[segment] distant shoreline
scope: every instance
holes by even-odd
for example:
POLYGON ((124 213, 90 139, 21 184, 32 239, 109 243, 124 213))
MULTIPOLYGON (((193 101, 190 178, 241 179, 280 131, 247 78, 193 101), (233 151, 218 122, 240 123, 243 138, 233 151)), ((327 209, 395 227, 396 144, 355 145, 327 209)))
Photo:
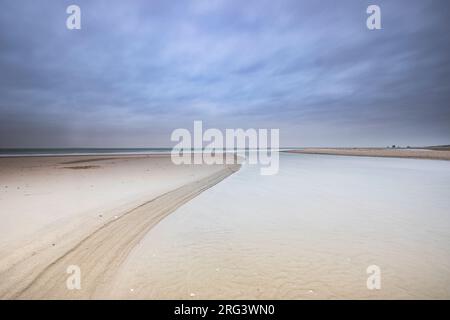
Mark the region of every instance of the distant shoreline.
POLYGON ((83 156, 88 155, 92 156, 99 155, 142 155, 165 154, 170 154, 172 149, 160 147, 161 148, 0 148, 0 158, 5 157, 40 157, 63 156, 83 156))
POLYGON ((328 155, 351 156, 376 157, 403 158, 438 160, 450 160, 450 150, 422 149, 413 149, 408 148, 404 149, 384 148, 302 148, 304 149, 282 151, 288 153, 311 154, 328 155))

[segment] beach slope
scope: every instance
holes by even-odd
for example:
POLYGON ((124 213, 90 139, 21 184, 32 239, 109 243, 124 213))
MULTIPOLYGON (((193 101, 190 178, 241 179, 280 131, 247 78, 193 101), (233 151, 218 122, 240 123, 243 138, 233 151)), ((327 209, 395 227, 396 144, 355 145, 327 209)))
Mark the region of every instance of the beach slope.
POLYGON ((2 217, 9 213, 15 216, 15 229, 20 229, 21 224, 25 226, 25 230, 33 230, 29 234, 7 233, 8 246, 1 246, 5 255, 0 262, 0 299, 88 299, 109 280, 132 249, 148 231, 166 216, 203 191, 213 186, 239 169, 239 165, 187 166, 174 166, 168 156, 123 156, 111 158, 75 158, 19 159, 13 164, 11 159, 7 160, 1 159, 9 169, 0 173, 8 183, 8 187, 20 183, 18 172, 28 169, 32 171, 26 178, 29 196, 17 194, 17 187, 11 193, 2 192, 2 217), (44 215, 39 228, 28 228, 22 220, 17 218, 22 212, 24 202, 28 202, 30 211, 33 206, 36 214, 54 206, 52 199, 56 201, 66 196, 80 200, 79 208, 58 206, 58 210, 73 211, 69 216, 57 218, 57 213, 44 215), (72 266, 80 267, 82 278, 82 290, 68 290, 66 282, 70 275, 66 272, 72 266), (50 196, 42 198, 45 175, 51 176, 55 171, 61 184, 59 189, 52 189, 50 196), (104 202, 109 197, 114 206, 105 206, 100 210, 86 210, 89 202, 93 208, 98 208, 96 201, 104 202), (8 198, 22 198, 22 206, 18 204, 13 208, 8 205, 8 198), (118 195, 128 188, 140 188, 125 198, 118 195), (104 193, 105 189, 112 188, 111 183, 115 184, 114 193, 104 193), (106 174, 115 178, 113 181, 100 179, 106 174), (115 197, 119 197, 122 204, 113 201, 115 197), (80 201, 85 194, 85 201, 80 201), (90 199, 87 195, 95 195, 90 199), (73 171, 81 172, 74 175, 73 171))

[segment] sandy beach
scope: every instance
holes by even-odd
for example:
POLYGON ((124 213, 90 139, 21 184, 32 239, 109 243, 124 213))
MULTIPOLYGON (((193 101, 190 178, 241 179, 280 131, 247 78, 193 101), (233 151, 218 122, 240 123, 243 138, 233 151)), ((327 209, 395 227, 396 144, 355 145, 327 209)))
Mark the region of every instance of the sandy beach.
POLYGON ((354 156, 377 157, 407 158, 422 159, 450 160, 450 150, 428 149, 402 149, 380 148, 301 148, 303 149, 290 150, 284 151, 289 153, 312 154, 337 155, 346 156, 354 156))
POLYGON ((431 299, 448 299, 450 295, 450 241, 449 162, 423 159, 381 158, 281 153, 279 174, 271 176, 261 176, 259 165, 174 165, 168 155, 22 157, 0 158, 0 299, 431 299), (380 266, 382 274, 382 290, 368 290, 366 269, 372 265, 380 266), (78 266, 81 271, 81 290, 69 290, 66 284, 69 266, 78 266))
MULTIPOLYGON (((147 300, 139 304, 152 319, 247 318, 283 319, 296 314, 300 317, 309 306, 314 314, 356 311, 347 301, 323 308, 300 300, 450 300, 450 49, 449 24, 450 0, 317 1, 309 0, 254 1, 225 0, 149 1, 25 1, 1 0, 0 23, 0 303, 11 306, 13 315, 41 305, 51 306, 46 300, 73 300, 75 313, 93 314, 78 305, 80 300, 111 300, 127 318, 140 307, 121 308, 121 300, 147 300), (26 300, 34 300, 32 308, 17 308, 26 300)), ((383 308, 357 303, 364 311, 382 316, 383 308)), ((407 306, 417 316, 418 302, 407 306)), ((430 314, 430 305, 423 304, 424 314, 430 314)), ((54 310, 42 310, 45 317, 54 310)))
POLYGON ((0 158, 0 254, 0 299, 75 298, 89 298, 108 280, 130 251, 151 228, 166 216, 198 194, 216 184, 239 169, 239 165, 185 165, 175 166, 168 155, 135 156, 35 157, 0 158), (78 265, 83 271, 83 286, 81 290, 66 290, 66 270, 69 265, 78 265))

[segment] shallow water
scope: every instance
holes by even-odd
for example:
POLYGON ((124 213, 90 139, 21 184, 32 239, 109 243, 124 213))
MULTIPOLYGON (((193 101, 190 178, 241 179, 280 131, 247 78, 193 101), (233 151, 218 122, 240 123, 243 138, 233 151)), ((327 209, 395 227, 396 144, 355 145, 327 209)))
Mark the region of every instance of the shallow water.
POLYGON ((190 298, 199 299, 219 298, 293 299, 314 298, 450 298, 450 162, 429 160, 282 154, 280 158, 280 172, 273 176, 260 176, 258 166, 243 166, 241 170, 180 208, 152 229, 134 250, 120 270, 111 291, 114 297, 131 298, 190 298), (372 264, 381 269, 381 289, 369 290, 366 284, 368 276, 366 270, 372 264))

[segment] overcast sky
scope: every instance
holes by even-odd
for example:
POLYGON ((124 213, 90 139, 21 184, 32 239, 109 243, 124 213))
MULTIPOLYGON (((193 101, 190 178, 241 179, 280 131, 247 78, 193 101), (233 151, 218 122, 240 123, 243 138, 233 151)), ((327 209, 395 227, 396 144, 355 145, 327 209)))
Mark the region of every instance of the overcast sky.
POLYGON ((314 0, 270 1, 205 1, 121 1, 78 0, 64 1, 0 0, 0 147, 140 147, 173 146, 169 136, 175 128, 192 128, 194 120, 203 120, 205 128, 280 128, 281 146, 344 146, 431 145, 450 144, 450 2, 425 0, 321 1, 314 0), (66 6, 77 3, 81 8, 81 30, 67 30, 66 25, 66 6), (368 4, 378 4, 381 8, 382 30, 369 31, 366 26, 368 4))

